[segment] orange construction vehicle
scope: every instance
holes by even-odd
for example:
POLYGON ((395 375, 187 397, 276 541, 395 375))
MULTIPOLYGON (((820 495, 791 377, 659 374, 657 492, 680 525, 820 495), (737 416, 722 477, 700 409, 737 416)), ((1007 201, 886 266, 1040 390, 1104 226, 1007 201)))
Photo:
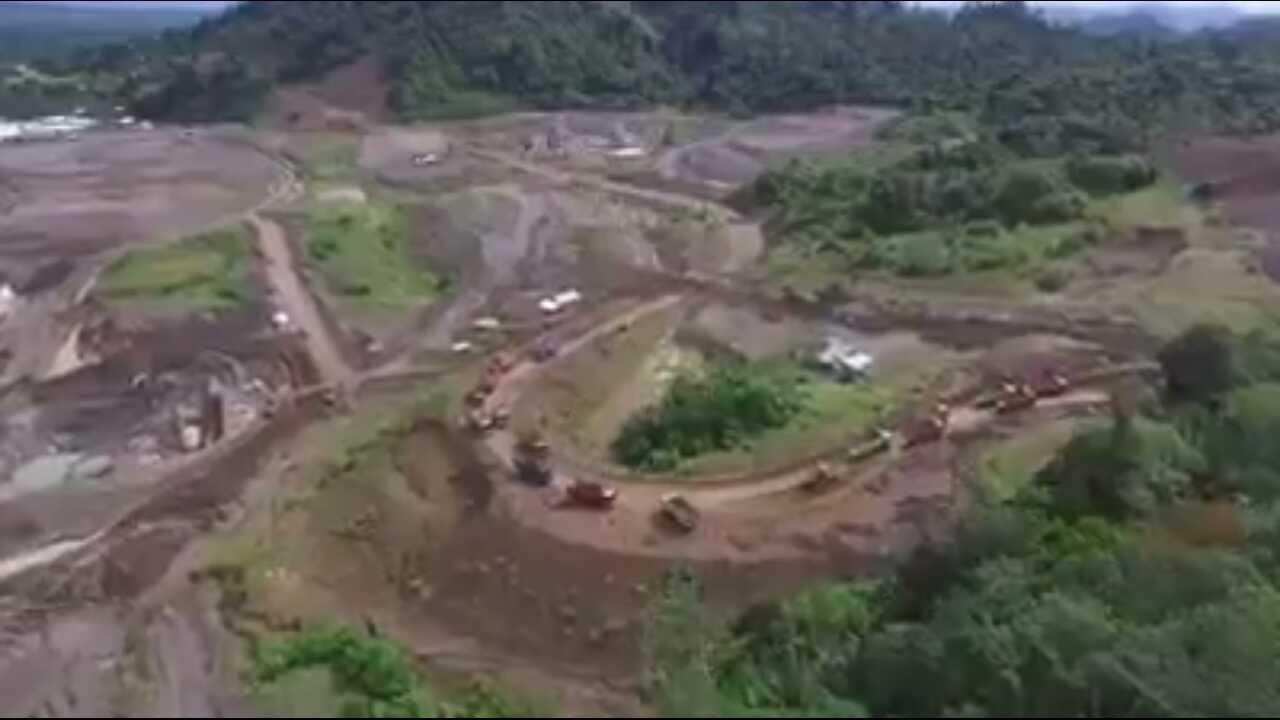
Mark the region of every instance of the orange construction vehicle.
POLYGON ((950 407, 944 403, 938 403, 931 414, 927 418, 918 419, 908 424, 903 433, 904 437, 903 447, 908 448, 940 440, 945 434, 949 421, 950 407))
POLYGON ((1010 391, 1006 390, 1002 398, 997 402, 995 410, 997 414, 1006 414, 1029 408, 1035 405, 1038 399, 1037 391, 1030 384, 1022 383, 1016 386, 1010 391))

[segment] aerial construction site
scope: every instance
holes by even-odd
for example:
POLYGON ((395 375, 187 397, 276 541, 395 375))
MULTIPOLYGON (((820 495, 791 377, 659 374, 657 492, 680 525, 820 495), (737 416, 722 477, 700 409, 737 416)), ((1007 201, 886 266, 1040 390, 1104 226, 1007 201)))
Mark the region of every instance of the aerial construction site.
MULTIPOLYGON (((872 576, 940 537, 975 496, 1001 492, 984 480, 991 462, 1045 463, 1079 426, 1112 414, 1115 396, 1159 386, 1154 350, 1189 318, 1186 289, 1208 276, 1237 288, 1220 307, 1261 313, 1275 306, 1270 256, 1246 234, 1208 222, 1172 182, 1113 212, 1110 237, 1073 256, 1069 283, 1045 293, 1025 277, 909 278, 870 274, 853 282, 773 244, 777 219, 743 201, 743 191, 771 166, 889 149, 880 132, 898 113, 854 105, 746 120, 672 113, 555 112, 398 127, 297 90, 266 125, 117 127, 0 145, 0 590, 0 697, 16 716, 209 716, 264 711, 233 690, 247 638, 334 619, 377 630, 443 673, 482 674, 551 695, 566 713, 638 713, 645 613, 671 570, 695 571, 712 606, 734 613, 825 579, 872 576), (664 454, 620 441, 657 416, 673 387, 725 371, 784 377, 798 399, 753 437, 664 454)), ((1239 175, 1219 188, 1224 209, 1257 226, 1275 224, 1253 185, 1275 181, 1275 143, 1208 138, 1169 149, 1170 177, 1188 183, 1239 175)))

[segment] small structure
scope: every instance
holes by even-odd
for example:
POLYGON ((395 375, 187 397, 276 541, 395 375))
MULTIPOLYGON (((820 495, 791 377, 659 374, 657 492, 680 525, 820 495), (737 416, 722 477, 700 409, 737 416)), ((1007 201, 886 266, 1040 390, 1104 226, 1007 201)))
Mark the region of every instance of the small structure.
POLYGON ((461 354, 470 352, 474 347, 472 343, 468 341, 456 341, 451 346, 451 350, 455 353, 461 354))
POLYGON ((544 298, 539 302, 539 308, 546 314, 550 315, 558 312, 581 301, 583 298, 582 294, 576 289, 568 289, 550 297, 544 298))
POLYGON ((498 318, 489 316, 491 317, 481 317, 473 321, 472 325, 476 330, 492 331, 500 329, 501 323, 498 318))
POLYGON ((832 336, 826 339, 826 344, 816 357, 817 362, 830 371, 840 380, 845 382, 860 379, 866 376, 874 362, 874 358, 868 353, 859 350, 850 343, 840 338, 832 336))
POLYGON ((610 157, 618 159, 633 159, 643 157, 647 154, 645 148, 637 146, 625 146, 608 150, 605 154, 610 157))
POLYGON ((281 310, 278 310, 272 313, 271 320, 272 324, 277 331, 284 332, 290 328, 291 324, 291 318, 287 313, 281 310))
POLYGON ((429 153, 421 153, 413 155, 411 159, 412 164, 416 167, 425 167, 439 163, 441 159, 438 153, 431 152, 429 153))

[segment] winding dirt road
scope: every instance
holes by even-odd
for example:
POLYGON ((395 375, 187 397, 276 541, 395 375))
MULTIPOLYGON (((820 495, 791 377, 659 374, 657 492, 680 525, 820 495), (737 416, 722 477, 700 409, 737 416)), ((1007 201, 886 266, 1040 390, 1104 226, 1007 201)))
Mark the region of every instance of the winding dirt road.
MULTIPOLYGON (((581 458, 554 440, 550 467, 557 482, 540 491, 509 480, 496 483, 499 494, 508 503, 512 520, 570 543, 604 549, 624 554, 704 560, 792 558, 812 554, 812 548, 795 542, 796 536, 819 536, 838 525, 878 528, 875 534, 849 541, 871 551, 902 514, 902 508, 923 501, 952 502, 955 491, 951 470, 944 462, 937 473, 921 473, 911 482, 896 482, 877 494, 864 492, 863 485, 879 476, 936 459, 947 452, 943 443, 887 454, 846 469, 845 480, 837 490, 817 495, 800 492, 800 486, 813 474, 816 460, 807 460, 773 471, 741 473, 712 483, 684 480, 626 482, 627 472, 610 472, 597 462, 581 458), (653 515, 666 493, 681 493, 702 511, 702 527, 690 536, 663 536, 654 529, 653 515), (607 514, 562 506, 564 484, 571 477, 620 487, 615 507, 607 514)), ((688 298, 683 294, 669 294, 643 303, 611 317, 562 342, 557 357, 541 364, 525 357, 503 376, 483 405, 487 411, 514 407, 524 392, 539 383, 550 368, 606 336, 649 315, 674 309, 688 298)), ((1065 414, 1107 404, 1109 395, 1098 389, 1081 387, 1063 396, 1042 401, 1033 412, 1020 413, 1019 424, 1028 430, 1053 421, 1065 414)), ((949 434, 959 437, 976 435, 999 419, 993 411, 962 407, 953 412, 949 434)), ((485 434, 483 444, 513 477, 517 440, 514 430, 507 428, 485 434)), ((835 448, 828 459, 840 460, 841 448, 835 448)), ((1111 374, 1098 374, 1093 380, 1103 379, 1111 374)), ((1134 368, 1115 368, 1128 373, 1134 368)))

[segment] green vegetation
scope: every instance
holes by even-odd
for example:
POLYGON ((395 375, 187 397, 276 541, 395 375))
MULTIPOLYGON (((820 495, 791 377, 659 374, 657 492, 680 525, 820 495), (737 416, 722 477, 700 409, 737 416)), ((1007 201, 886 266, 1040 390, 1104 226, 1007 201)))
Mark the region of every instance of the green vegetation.
POLYGON ((372 53, 386 60, 392 104, 406 117, 434 117, 486 113, 517 106, 546 108, 675 105, 711 107, 734 113, 788 110, 842 102, 893 104, 926 113, 946 112, 947 121, 902 128, 902 138, 964 132, 968 118, 996 131, 999 141, 1028 155, 1056 156, 1088 144, 1090 153, 1113 154, 1138 150, 1164 128, 1213 127, 1235 131, 1264 131, 1280 124, 1280 84, 1274 26, 1259 18, 1229 30, 1184 37, 1097 36, 1049 23, 1025 3, 970 3, 947 15, 902 2, 678 3, 653 2, 361 3, 246 2, 186 33, 175 33, 160 42, 112 44, 74 58, 81 72, 131 78, 118 92, 138 110, 162 118, 229 118, 250 116, 273 84, 309 80, 372 53))
POLYGON ((385 638, 365 636, 345 626, 314 628, 282 639, 262 649, 255 659, 255 677, 261 695, 270 697, 274 686, 301 676, 313 697, 306 699, 332 702, 332 707, 320 702, 322 710, 349 718, 439 717, 443 718, 544 717, 546 710, 522 699, 511 696, 486 683, 478 683, 445 699, 435 699, 401 648, 385 638), (318 669, 328 671, 329 688, 324 687, 323 678, 313 672, 318 669))
POLYGON ((959 144, 925 146, 890 166, 870 167, 856 154, 842 163, 795 163, 763 175, 750 193, 756 202, 775 209, 774 232, 784 243, 800 247, 805 253, 826 255, 848 270, 883 270, 910 277, 1040 266, 1044 261, 1065 258, 1100 239, 1104 217, 1090 212, 1090 195, 1096 198, 1137 190, 1155 181, 1155 171, 1147 161, 1134 156, 1077 156, 1062 160, 1017 158, 1008 148, 989 142, 969 141, 959 144))
POLYGON ((318 180, 337 180, 351 176, 357 165, 359 150, 359 140, 349 135, 337 133, 318 132, 308 134, 300 139, 299 158, 309 176, 318 180))
POLYGON ((612 447, 618 460, 629 467, 658 471, 673 469, 683 460, 707 453, 740 447, 766 431, 786 425, 805 407, 804 377, 790 367, 756 363, 728 363, 713 365, 701 374, 683 374, 675 378, 662 401, 628 420, 612 447))
POLYGON ((417 269, 408 252, 408 219, 403 208, 380 204, 341 204, 314 207, 307 220, 307 256, 320 267, 329 287, 343 299, 367 307, 406 307, 430 299, 443 290, 441 281, 428 271, 417 269))
POLYGON ((1166 366, 1221 353, 1185 350, 1225 343, 1230 378, 1189 397, 1184 386, 1173 386, 1167 404, 1148 407, 1130 394, 1118 394, 1112 420, 1080 426, 1048 465, 1011 463, 1004 470, 1024 474, 1013 497, 973 508, 944 544, 923 547, 895 576, 877 583, 831 583, 782 602, 753 607, 732 624, 717 623, 688 578, 676 578, 657 606, 650 633, 651 691, 666 715, 814 716, 861 705, 874 717, 1037 717, 1271 717, 1280 711, 1280 560, 1280 452, 1270 440, 1280 428, 1280 355, 1275 337, 1260 331, 1241 337, 1199 327, 1171 344, 1166 366))
POLYGON ((157 247, 132 250, 104 270, 98 285, 100 295, 110 301, 138 302, 167 309, 195 311, 231 308, 246 304, 253 297, 250 282, 247 240, 244 230, 239 228, 212 232, 157 247))

